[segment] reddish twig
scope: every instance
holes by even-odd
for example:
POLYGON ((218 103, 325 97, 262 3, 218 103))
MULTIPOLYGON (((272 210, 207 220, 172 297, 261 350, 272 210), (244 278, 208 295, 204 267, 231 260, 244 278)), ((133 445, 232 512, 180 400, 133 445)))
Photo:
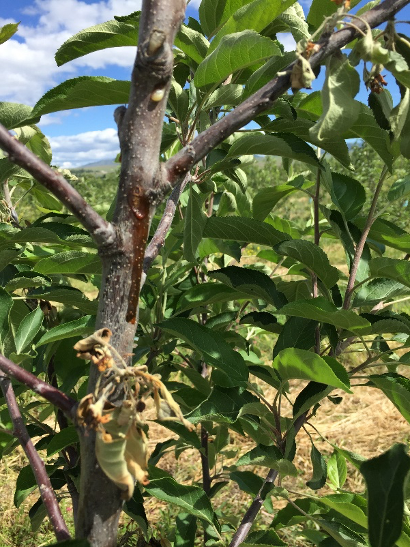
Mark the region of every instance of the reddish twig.
POLYGON ((2 355, 0 355, 0 370, 8 376, 13 378, 22 383, 43 397, 55 406, 71 417, 77 402, 58 389, 57 389, 36 377, 36 376, 20 367, 2 355))
POLYGON ((9 133, 9 131, 0 124, 0 146, 9 156, 9 160, 23 168, 58 198, 78 219, 91 235, 98 245, 109 245, 114 243, 116 235, 113 226, 102 218, 62 176, 39 158, 24 145, 9 133))
POLYGON ((40 491, 40 495, 45 507, 54 531, 57 540, 60 541, 66 540, 71 538, 66 524, 62 516, 60 508, 49 478, 43 461, 36 450, 28 433, 18 406, 15 394, 9 378, 2 372, 0 372, 0 385, 6 401, 13 425, 13 434, 19 441, 29 461, 40 491))
POLYGON ((158 255, 161 249, 164 245, 167 234, 170 228, 176 212, 176 210, 180 197, 186 186, 191 180, 191 176, 188 174, 173 190, 167 201, 162 217, 154 234, 145 252, 143 268, 143 276, 141 286, 144 284, 147 273, 152 263, 158 255))

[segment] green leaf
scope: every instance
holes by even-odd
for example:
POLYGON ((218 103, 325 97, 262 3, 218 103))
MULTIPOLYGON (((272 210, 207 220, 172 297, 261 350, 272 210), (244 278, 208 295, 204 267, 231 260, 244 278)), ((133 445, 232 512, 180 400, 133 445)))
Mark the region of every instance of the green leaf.
POLYGON ((274 316, 267 312, 250 312, 241 318, 240 324, 252 325, 270 332, 276 333, 280 332, 282 328, 279 324, 277 320, 274 316))
POLYGON ((55 434, 47 446, 47 456, 50 457, 59 452, 68 446, 74 445, 78 443, 79 439, 77 431, 74 426, 69 426, 55 434))
POLYGON ((278 308, 280 308, 286 303, 286 299, 283 294, 278 291, 273 281, 265 274, 259 271, 248 268, 242 268, 234 266, 230 266, 209 272, 209 276, 216 279, 228 286, 248 295, 252 298, 260 298, 278 308))
POLYGON ((410 288, 410 262, 404 260, 381 257, 379 258, 375 258, 370 261, 370 273, 372 277, 378 277, 391 279, 400 283, 410 288))
POLYGON ((391 373, 379 375, 371 375, 369 378, 372 383, 383 392, 396 407, 405 419, 410 423, 410 380, 403 376, 391 373))
POLYGON ((272 188, 264 188, 257 193, 253 199, 252 208, 253 217, 257 220, 263 221, 279 201, 285 197, 301 189, 290 185, 285 184, 275 186, 272 188))
POLYGON ((224 36, 216 49, 200 63, 195 74, 194 80, 196 87, 200 88, 212 84, 216 84, 225 80, 228 76, 236 71, 258 63, 262 63, 271 56, 280 55, 280 50, 277 44, 269 39, 261 36, 257 32, 250 30, 245 30, 226 36, 224 36))
POLYGON ((0 102, 0 123, 5 126, 9 130, 17 127, 34 124, 40 122, 40 117, 31 117, 32 107, 22 104, 18 103, 6 102, 0 102))
MULTIPOLYGON (((331 494, 333 495, 324 496, 317 500, 320 503, 336 511, 350 520, 366 529, 367 527, 367 519, 365 514, 361 508, 354 503, 356 496, 353 494, 331 494)), ((363 500, 363 501, 365 505, 365 500, 363 500)))
POLYGON ((329 58, 327 62, 326 78, 321 93, 323 107, 322 114, 316 123, 310 130, 310 135, 316 138, 320 142, 345 133, 355 122, 359 115, 360 109, 360 103, 353 100, 359 90, 360 84, 360 79, 358 74, 355 69, 351 66, 346 56, 339 57, 335 55, 329 58))
POLYGON ((126 23, 116 20, 112 20, 82 30, 70 38, 60 46, 55 55, 57 66, 60 66, 70 61, 99 50, 116 47, 127 46, 137 46, 138 39, 139 17, 139 13, 135 12, 133 20, 129 17, 126 23))
POLYGON ((248 391, 244 391, 243 388, 226 388, 215 386, 207 399, 198 405, 187 417, 193 423, 210 420, 219 423, 234 423, 237 419, 240 412, 245 404, 255 402, 256 398, 251 395, 248 391))
POLYGON ((189 57, 199 64, 202 62, 206 55, 210 44, 203 34, 185 25, 182 25, 180 30, 176 36, 174 43, 176 47, 185 53, 189 57))
POLYGON ((255 154, 279 156, 304 162, 315 167, 320 167, 319 161, 313 149, 301 139, 292 134, 282 133, 275 136, 271 135, 266 135, 259 133, 252 133, 239 138, 233 144, 229 150, 227 157, 237 157, 243 155, 248 155, 255 154))
MULTIPOLYGON (((333 2, 329 2, 326 0, 314 0, 311 4, 309 12, 307 18, 307 22, 316 30, 324 21, 325 17, 329 16, 337 10, 338 6, 333 2)), ((352 8, 359 3, 360 0, 352 0, 350 6, 352 8)))
POLYGON ((236 482, 241 490, 251 495, 256 496, 263 485, 264 481, 260 476, 250 471, 232 471, 229 476, 230 479, 236 482))
POLYGON ((390 279, 374 279, 359 288, 353 302, 353 307, 368 306, 373 306, 383 301, 392 300, 394 297, 407 295, 410 293, 410 289, 402 284, 390 279))
POLYGON ((248 465, 257 465, 271 468, 276 470, 282 476, 297 476, 297 471, 294 465, 289 460, 283 459, 283 455, 277 447, 270 446, 259 445, 242 456, 239 459, 236 463, 237 466, 248 465))
POLYGON ((203 237, 204 228, 207 221, 207 217, 203 210, 203 204, 200 194, 190 185, 190 195, 185 215, 184 230, 184 257, 189 261, 196 262, 196 259, 198 246, 203 237))
POLYGON ((42 259, 36 264, 35 268, 37 272, 45 274, 55 274, 59 273, 66 274, 101 274, 101 258, 96 254, 92 254, 88 252, 78 251, 66 251, 42 259))
POLYGON ((247 537, 245 541, 241 543, 242 547, 272 547, 270 546, 279 547, 286 547, 286 545, 278 536, 274 530, 268 529, 270 530, 262 530, 251 532, 247 537))
POLYGON ((406 176, 403 178, 395 181, 390 188, 388 192, 387 197, 389 201, 393 201, 399 199, 403 199, 407 197, 410 193, 410 176, 406 176))
POLYGON ((226 287, 216 283, 201 283, 183 292, 183 293, 178 301, 177 313, 190 309, 198 307, 203 307, 218 302, 222 302, 238 300, 247 298, 247 294, 241 293, 233 288, 226 287))
POLYGON ((320 356, 312 352, 295 348, 286 348, 279 353, 275 358, 273 362, 273 367, 279 374, 283 382, 292 379, 299 379, 310 380, 338 388, 350 393, 350 385, 347 377, 342 381, 336 374, 330 365, 320 356))
POLYGON ((318 323, 315 321, 297 317, 290 317, 284 326, 273 349, 273 359, 284 349, 291 347, 308 350, 312 348, 315 344, 315 334, 318 323))
MULTIPOLYGON (((378 218, 373 223, 369 234, 369 238, 392 248, 408 253, 410 252, 410 234, 391 222, 382 218, 378 218)), ((364 229, 365 219, 361 217, 355 218, 355 223, 360 229, 364 229)))
POLYGON ((368 493, 368 517, 369 539, 371 547, 392 547, 400 537, 403 522, 404 502, 404 487, 406 478, 410 469, 410 458, 406 453, 405 445, 395 444, 390 450, 379 456, 366 461, 361 465, 360 470, 366 481, 368 493))
POLYGON ((280 242, 291 239, 289 235, 283 233, 266 223, 255 220, 250 218, 234 217, 225 218, 209 217, 204 228, 203 236, 218 239, 223 239, 273 246, 280 242))
POLYGON ((323 487, 326 481, 327 473, 327 467, 326 462, 323 456, 315 446, 312 441, 311 454, 311 459, 313 467, 313 472, 312 479, 306 482, 306 485, 313 490, 317 490, 323 487))
POLYGON ((324 140, 319 140, 315 134, 310 131, 315 126, 315 122, 299 117, 295 120, 290 120, 286 118, 277 118, 263 127, 264 131, 281 132, 289 132, 314 145, 321 148, 330 154, 344 166, 348 168, 352 167, 348 146, 340 133, 333 134, 331 138, 327 138, 324 140))
POLYGON ((33 109, 32 116, 42 116, 48 113, 85 107, 128 103, 130 90, 130 82, 117 80, 105 77, 98 77, 84 76, 68 80, 46 92, 36 104, 33 109))
MULTIPOLYGON (((360 111, 356 120, 349 130, 342 135, 344 139, 353 138, 360 138, 366 141, 379 155, 391 171, 392 167, 393 157, 390 145, 389 132, 380 128, 376 121, 370 108, 360 102, 360 111)), ((317 120, 322 113, 322 107, 319 92, 314 92, 309 95, 301 102, 296 110, 303 116, 307 117, 311 120, 317 120)), ((358 101, 351 101, 355 103, 358 101)))
POLYGON ((174 79, 173 79, 171 83, 170 94, 169 92, 168 102, 171 108, 174 112, 180 121, 184 121, 187 115, 189 107, 189 99, 187 91, 183 89, 179 83, 174 79))
POLYGON ((295 52, 286 52, 282 55, 274 56, 256 70, 252 74, 245 84, 244 98, 247 98, 270 81, 278 72, 283 70, 295 60, 295 52))
POLYGON ((34 271, 23 271, 17 275, 6 284, 6 291, 11 292, 21 289, 36 287, 47 287, 51 285, 51 279, 48 277, 38 273, 34 271))
POLYGON ((297 260, 306 266, 311 272, 316 274, 324 284, 329 289, 335 285, 339 278, 339 271, 333 265, 332 267, 326 254, 320 247, 309 241, 305 240, 295 240, 291 241, 285 242, 275 246, 275 250, 279 255, 288 256, 297 260))
MULTIPOLYGON (((313 382, 309 382, 300 392, 297 396, 293 406, 293 420, 295 420, 305 412, 316 405, 326 397, 334 388, 321 383, 313 382)), ((337 370, 334 366, 333 371, 337 370)), ((326 358, 326 362, 328 362, 328 358, 326 358)), ((339 367, 344 368, 340 364, 339 367)))
POLYGON ((342 488, 346 480, 347 476, 347 469, 346 460, 344 456, 339 452, 335 450, 332 455, 327 462, 327 476, 330 481, 334 487, 338 489, 342 488))
POLYGON ((17 354, 19 354, 32 342, 34 338, 37 334, 41 327, 44 318, 44 314, 40 307, 37 308, 24 317, 18 328, 14 338, 16 350, 17 354))
POLYGON ((20 249, 8 249, 10 250, 5 250, 0 252, 0 272, 9 264, 22 253, 20 249))
POLYGON ((241 355, 232 349, 230 345, 225 342, 224 338, 221 334, 199 324, 192 320, 180 318, 172 318, 161 323, 160 327, 171 335, 182 339, 191 347, 202 354, 205 362, 217 368, 226 374, 226 379, 230 382, 226 385, 243 385, 246 381, 248 377, 247 367, 241 355))
POLYGON ((12 37, 17 31, 20 23, 10 23, 5 25, 0 28, 0 44, 4 43, 12 37))
POLYGON ((196 533, 197 526, 196 519, 194 516, 187 513, 180 513, 176 516, 175 523, 175 534, 174 547, 190 547, 194 545, 196 533))
POLYGON ((203 29, 208 36, 212 35, 216 29, 222 25, 238 8, 248 3, 253 0, 202 0, 199 7, 199 13, 201 25, 203 29))
POLYGON ((31 291, 29 297, 32 298, 43 299, 62 303, 68 306, 76 307, 85 313, 95 315, 97 311, 97 301, 91 301, 78 289, 71 287, 57 288, 59 287, 52 287, 48 289, 35 289, 31 291))
POLYGON ((95 320, 93 316, 87 315, 79 319, 63 323, 51 329, 44 334, 37 343, 36 347, 51 343, 55 341, 78 336, 84 336, 91 334, 94 330, 94 324, 95 320))
POLYGON ((282 314, 310 319, 320 322, 329 323, 335 327, 345 329, 359 335, 362 332, 369 331, 370 323, 365 319, 361 317, 351 310, 340 310, 332 303, 322 297, 318 298, 294 301, 287 304, 279 311, 282 314))
POLYGON ((24 466, 26 467, 21 468, 16 482, 16 487, 14 497, 14 505, 18 508, 21 504, 26 498, 37 486, 33 471, 30 465, 24 466))
POLYGON ((243 86, 239 84, 227 84, 215 90, 208 98, 203 108, 207 110, 215 107, 228 105, 231 106, 236 106, 241 102, 243 90, 243 86))
POLYGON ((224 36, 249 29, 258 32, 262 31, 266 27, 281 13, 292 4, 296 1, 294 0, 256 0, 247 3, 236 11, 231 16, 224 24, 212 41, 209 50, 208 54, 215 50, 220 43, 224 36))
POLYGON ((347 220, 354 219, 361 210, 366 200, 366 193, 364 188, 360 182, 346 175, 340 173, 332 172, 331 176, 332 182, 331 192, 332 200, 347 220))
POLYGON ((0 286, 0 346, 3 353, 3 343, 6 335, 9 329, 8 320, 11 309, 13 305, 13 301, 11 296, 2 288, 0 286))
POLYGON ((218 524, 210 502, 203 489, 197 486, 190 486, 177 483, 171 475, 164 471, 156 467, 150 466, 149 471, 150 483, 144 487, 148 493, 160 500, 174 504, 186 511, 190 514, 207 522, 217 528, 218 524))

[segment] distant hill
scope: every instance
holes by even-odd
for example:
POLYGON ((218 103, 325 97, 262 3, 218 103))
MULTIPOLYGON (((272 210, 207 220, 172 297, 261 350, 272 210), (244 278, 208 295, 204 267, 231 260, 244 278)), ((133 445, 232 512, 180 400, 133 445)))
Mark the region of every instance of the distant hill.
POLYGON ((84 171, 101 172, 101 173, 105 172, 112 171, 119 168, 120 164, 115 162, 114 160, 109 160, 106 159, 91 163, 71 169, 72 172, 84 171))

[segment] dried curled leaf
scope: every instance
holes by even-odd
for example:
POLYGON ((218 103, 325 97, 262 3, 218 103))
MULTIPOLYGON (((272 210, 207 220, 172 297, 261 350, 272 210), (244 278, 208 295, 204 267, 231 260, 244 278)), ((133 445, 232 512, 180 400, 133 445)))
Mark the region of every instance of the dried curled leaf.
POLYGON ((114 361, 111 352, 108 346, 112 333, 109 328, 101 328, 90 336, 84 339, 79 341, 74 345, 74 349, 78 352, 76 357, 86 360, 90 360, 93 364, 97 365, 99 371, 103 372, 108 368, 112 368, 114 361))
POLYGON ((129 431, 125 451, 125 457, 127 465, 129 471, 137 481, 144 485, 149 484, 148 473, 148 454, 147 437, 142 429, 132 425, 129 431))
POLYGON ((292 91, 296 91, 303 88, 311 89, 311 83, 316 77, 314 73, 308 60, 303 57, 302 55, 298 55, 298 58, 293 67, 290 77, 292 91))

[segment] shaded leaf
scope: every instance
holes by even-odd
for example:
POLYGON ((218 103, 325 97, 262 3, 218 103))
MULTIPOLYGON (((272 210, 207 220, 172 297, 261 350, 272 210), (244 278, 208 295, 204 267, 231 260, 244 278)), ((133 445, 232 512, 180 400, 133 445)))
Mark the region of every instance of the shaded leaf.
POLYGON ((209 217, 206 223, 203 234, 206 237, 218 239, 225 239, 249 243, 255 243, 264 245, 273 246, 282 241, 291 239, 289 235, 283 233, 266 223, 249 218, 235 217, 223 218, 209 217))
POLYGON ((274 136, 257 133, 252 133, 239 138, 233 144, 229 150, 228 157, 234 157, 253 154, 270 155, 278 156, 293 159, 307 163, 316 167, 321 165, 313 149, 301 139, 289 133, 279 133, 274 136))
POLYGON ((313 467, 313 472, 312 479, 306 482, 306 485, 313 490, 317 490, 323 487, 326 481, 327 473, 327 467, 326 462, 323 456, 315 446, 312 441, 311 454, 310 454, 313 467))
POLYGON ((247 380, 248 374, 246 365, 240 354, 232 349, 230 345, 226 343, 223 336, 219 333, 188 319, 178 318, 173 318, 160 323, 161 328, 172 335, 182 339, 191 347, 202 354, 205 362, 219 369, 227 375, 226 379, 230 381, 227 385, 241 385, 247 380))
POLYGON ((58 273, 71 274, 101 274, 101 258, 96 254, 90 254, 89 252, 77 251, 66 251, 41 259, 35 266, 37 272, 45 274, 54 274, 58 273))
POLYGON ((372 384, 383 391, 383 392, 396 407, 405 419, 410 423, 410 380, 402 375, 390 373, 379 375, 371 375, 369 378, 372 384))
POLYGON ((312 348, 315 344, 315 334, 318 323, 315 321, 298 317, 290 317, 284 326, 273 349, 273 359, 277 356, 281 350, 291 347, 308 350, 312 348))
POLYGON ((204 228, 207 222, 207 217, 204 212, 202 200, 198 192, 190 185, 190 195, 186 211, 184 227, 184 256, 188 261, 195 262, 196 260, 197 248, 202 239, 204 228))
POLYGON ((371 547, 392 547, 400 537, 403 522, 404 504, 404 487, 406 478, 410 469, 410 457, 405 453, 406 447, 401 444, 396 444, 390 450, 379 456, 368 460, 361 465, 360 470, 366 481, 368 493, 368 517, 369 539, 371 547))
POLYGON ((216 279, 228 286, 248 295, 250 298, 260 298, 280 309, 286 303, 286 299, 283 294, 278 291, 274 283, 269 276, 259 271, 248 268, 242 268, 234 266, 230 266, 209 272, 209 276, 216 279))
POLYGON ((145 488, 148 493, 156 498, 176 505, 186 511, 190 514, 207 522, 218 528, 218 524, 209 500, 202 488, 195 486, 191 486, 179 484, 170 474, 156 467, 150 466, 149 471, 150 482, 145 488))
POLYGON ((361 183, 351 177, 340 173, 332 172, 332 184, 331 193, 332 199, 335 204, 344 215, 347 220, 354 218, 361 210, 366 200, 366 193, 364 188, 361 183))
POLYGON ((310 270, 317 275, 327 288, 333 287, 337 282, 339 278, 339 271, 333 265, 332 267, 326 254, 320 247, 309 241, 305 240, 294 240, 292 241, 284 242, 274 247, 278 254, 291 257, 297 260, 306 266, 310 270))
POLYGON ((187 416, 192 423, 197 423, 201 421, 210 420, 220 423, 235 423, 242 408, 246 404, 255 402, 256 398, 249 393, 241 388, 224 388, 215 386, 208 398, 204 401, 187 416))
POLYGON ((68 446, 76 444, 80 441, 78 435, 76 428, 73 426, 69 426, 55 434, 47 446, 47 456, 50 457, 59 452, 68 446))
POLYGON ((360 103, 352 100, 359 91, 360 81, 359 76, 355 69, 351 66, 346 56, 334 55, 327 60, 326 78, 321 93, 323 109, 321 116, 310 130, 310 134, 318 139, 319 142, 344 133, 351 127, 359 116, 360 108, 360 103))
POLYGON ((322 297, 318 298, 294 301, 287 304, 279 311, 282 314, 310 319, 320 322, 329 323, 335 327, 345 329, 358 334, 369 330, 370 324, 367 320, 361 317, 351 310, 340 310, 332 303, 322 297))

